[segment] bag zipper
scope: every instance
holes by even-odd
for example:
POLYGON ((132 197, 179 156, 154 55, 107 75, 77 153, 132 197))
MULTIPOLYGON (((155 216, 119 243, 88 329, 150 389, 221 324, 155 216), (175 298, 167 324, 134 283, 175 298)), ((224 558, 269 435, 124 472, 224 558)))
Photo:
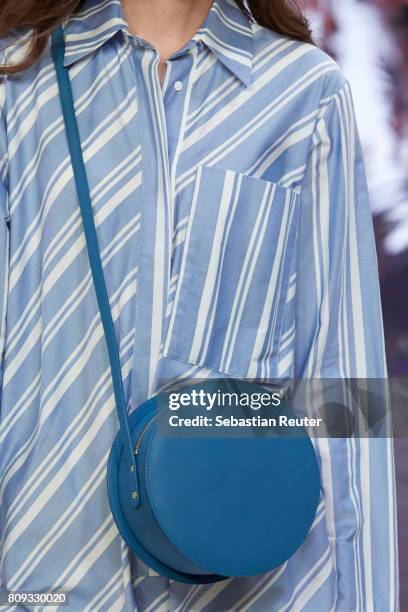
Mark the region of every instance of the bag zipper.
POLYGON ((141 444, 145 434, 149 428, 155 420, 159 415, 159 413, 156 413, 148 422, 144 427, 139 435, 139 436, 134 447, 134 454, 137 455, 140 449, 141 444))

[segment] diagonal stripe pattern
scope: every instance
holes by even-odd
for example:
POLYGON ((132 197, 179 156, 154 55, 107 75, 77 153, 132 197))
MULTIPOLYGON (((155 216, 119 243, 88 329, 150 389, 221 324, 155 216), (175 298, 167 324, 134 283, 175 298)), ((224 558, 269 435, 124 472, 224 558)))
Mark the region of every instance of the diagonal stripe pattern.
MULTIPOLYGON (((119 348, 128 411, 173 380, 226 376, 274 378, 385 378, 386 372, 374 241, 361 150, 350 89, 336 63, 316 47, 283 37, 250 21, 232 0, 214 0, 206 21, 190 41, 170 59, 162 88, 157 77, 157 51, 129 31, 119 0, 84 0, 79 11, 63 24, 66 49, 63 64, 68 67, 112 316, 119 348)), ((116 530, 107 503, 105 476, 107 454, 118 428, 108 360, 86 249, 49 45, 38 62, 22 76, 0 80, 0 588, 12 590, 68 590, 72 610, 215 611, 345 610, 391 612, 399 609, 392 446, 390 440, 316 440, 322 476, 321 503, 306 544, 272 574, 197 587, 167 582, 132 556, 116 530)), ((0 56, 12 63, 18 56, 18 48, 0 41, 0 56)))

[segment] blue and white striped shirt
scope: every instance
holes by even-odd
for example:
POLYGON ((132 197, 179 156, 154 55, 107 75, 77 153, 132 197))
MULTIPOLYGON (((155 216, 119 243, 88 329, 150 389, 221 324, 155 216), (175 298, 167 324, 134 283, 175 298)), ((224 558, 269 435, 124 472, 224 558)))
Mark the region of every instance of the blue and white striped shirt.
MULTIPOLYGON (((126 397, 130 411, 168 380, 228 376, 273 378, 385 378, 386 370, 374 240, 362 157, 349 86, 335 62, 312 45, 291 40, 250 22, 232 0, 215 0, 205 23, 188 44, 169 59, 163 85, 158 81, 158 52, 129 31, 118 0, 86 0, 64 26, 66 53, 102 259, 119 344, 126 397)), ((3 78, 0 85, 0 338, 1 374, 0 447, 1 551, 0 580, 3 589, 48 591, 57 587, 69 591, 72 610, 215 610, 391 612, 398 609, 394 482, 392 448, 390 440, 317 439, 322 478, 321 504, 307 541, 290 560, 271 574, 194 587, 157 577, 131 555, 117 532, 108 506, 105 477, 107 455, 118 428, 107 353, 90 271, 49 44, 36 65, 18 76, 3 78)), ((12 44, 3 53, 10 62, 21 52, 12 44)))

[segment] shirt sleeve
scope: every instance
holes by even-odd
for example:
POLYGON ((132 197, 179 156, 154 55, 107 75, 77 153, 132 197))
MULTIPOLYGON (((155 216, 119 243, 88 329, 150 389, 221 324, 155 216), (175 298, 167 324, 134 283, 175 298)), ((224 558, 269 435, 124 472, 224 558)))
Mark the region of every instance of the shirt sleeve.
POLYGON ((6 135, 4 123, 0 115, 0 417, 1 413, 2 385, 4 358, 5 336, 8 283, 9 249, 9 229, 8 225, 9 211, 9 202, 7 184, 7 172, 8 164, 6 144, 6 135))
MULTIPOLYGON (((300 201, 299 249, 296 267, 296 334, 294 352, 294 374, 296 379, 375 379, 385 384, 387 376, 375 242, 362 151, 349 84, 344 81, 337 93, 329 97, 315 127, 312 146, 304 176, 300 201)), ((371 439, 366 435, 349 438, 320 438, 315 441, 321 466, 322 486, 325 500, 327 532, 333 565, 337 578, 337 610, 371 610, 386 612, 398 610, 395 493, 393 451, 391 436, 371 439)))

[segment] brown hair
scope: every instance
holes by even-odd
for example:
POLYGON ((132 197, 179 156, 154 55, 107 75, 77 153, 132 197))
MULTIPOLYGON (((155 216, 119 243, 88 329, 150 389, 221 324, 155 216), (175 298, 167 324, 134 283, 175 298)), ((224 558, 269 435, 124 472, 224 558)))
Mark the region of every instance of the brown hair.
MULTIPOLYGON (((12 66, 0 66, 0 74, 14 73, 22 71, 33 65, 40 57, 47 43, 47 39, 54 28, 77 10, 82 3, 82 0, 61 0, 57 2, 53 0, 0 0, 0 37, 7 37, 13 30, 18 32, 30 31, 30 45, 26 57, 20 62, 12 66)), ((312 43, 312 37, 308 22, 297 5, 295 0, 248 0, 248 5, 254 19, 260 25, 292 38, 312 43)), ((236 0, 237 4, 244 13, 249 15, 243 0, 236 0)))

